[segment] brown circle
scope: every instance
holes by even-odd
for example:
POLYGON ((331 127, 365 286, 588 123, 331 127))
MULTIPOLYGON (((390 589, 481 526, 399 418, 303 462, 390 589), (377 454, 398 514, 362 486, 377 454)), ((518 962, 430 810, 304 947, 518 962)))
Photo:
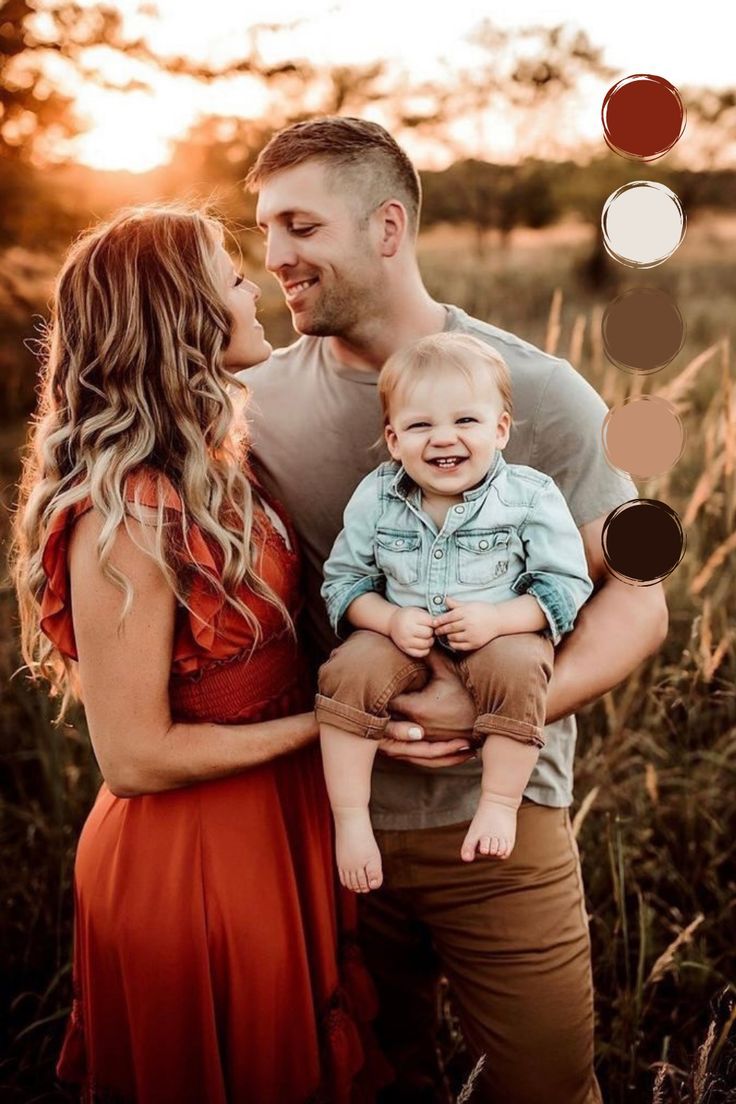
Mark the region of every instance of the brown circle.
POLYGON ((602 105, 602 120, 605 140, 613 151, 631 159, 649 161, 661 156, 674 146, 685 129, 686 111, 677 88, 664 78, 650 74, 634 74, 619 81, 607 92, 602 105))
POLYGON ((685 550, 685 536, 679 517, 673 509, 659 500, 635 499, 622 504, 609 514, 603 526, 602 544, 605 561, 612 573, 625 582, 637 585, 650 585, 660 581, 670 574, 681 560, 685 550))
POLYGON ((606 355, 615 365, 633 373, 646 374, 658 371, 672 360, 681 350, 685 339, 685 324, 677 305, 668 293, 658 288, 643 286, 629 289, 616 298, 605 310, 601 326, 602 339, 606 355))

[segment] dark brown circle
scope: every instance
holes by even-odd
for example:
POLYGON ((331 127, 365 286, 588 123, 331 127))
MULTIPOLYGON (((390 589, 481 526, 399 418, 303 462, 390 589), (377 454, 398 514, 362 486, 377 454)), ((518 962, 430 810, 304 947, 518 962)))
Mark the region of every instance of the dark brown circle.
POLYGON ((686 111, 677 88, 664 78, 650 74, 634 74, 619 81, 607 92, 602 105, 602 120, 605 140, 613 151, 631 159, 649 161, 661 156, 673 147, 685 129, 686 111))
POLYGON ((648 374, 658 371, 672 360, 681 350, 685 339, 685 324, 677 305, 668 293, 658 288, 643 286, 629 289, 615 299, 605 310, 601 326, 603 344, 607 357, 619 367, 636 374, 648 374))
POLYGON ((673 509, 659 500, 635 499, 622 504, 609 514, 603 526, 602 539, 604 558, 610 570, 623 581, 637 585, 650 585, 660 581, 670 574, 681 560, 685 550, 685 536, 679 517, 673 509))

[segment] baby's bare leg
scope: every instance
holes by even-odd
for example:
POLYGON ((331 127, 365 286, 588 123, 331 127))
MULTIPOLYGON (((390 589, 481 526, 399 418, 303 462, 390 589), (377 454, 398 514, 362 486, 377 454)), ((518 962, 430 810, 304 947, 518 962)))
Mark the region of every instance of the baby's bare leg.
POLYGON ((537 761, 539 746, 544 744, 543 728, 546 710, 546 694, 554 660, 552 641, 538 633, 516 633, 497 637, 462 660, 460 668, 479 706, 479 714, 475 727, 475 736, 485 736, 482 755, 483 771, 481 800, 462 847, 462 859, 471 862, 477 852, 499 858, 507 858, 513 849, 516 832, 516 813, 531 773, 537 761))
POLYGON ((320 724, 320 739, 325 779, 335 824, 336 842, 336 860, 341 884, 355 892, 367 892, 380 886, 382 882, 382 868, 381 859, 370 821, 369 806, 372 768, 377 749, 377 741, 348 733, 332 725, 320 724))
POLYGON ((482 752, 483 771, 480 802, 462 845, 461 856, 465 861, 472 861, 477 851, 501 859, 509 858, 515 844, 517 812, 525 788, 538 757, 539 749, 535 746, 503 735, 489 734, 484 741, 482 752))

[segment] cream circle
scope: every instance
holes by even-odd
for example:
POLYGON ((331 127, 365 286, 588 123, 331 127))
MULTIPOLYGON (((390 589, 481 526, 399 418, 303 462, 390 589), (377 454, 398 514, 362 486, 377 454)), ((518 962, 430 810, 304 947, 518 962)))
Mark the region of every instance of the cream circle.
POLYGON ((675 252, 684 239, 686 218, 677 195, 663 184, 649 181, 633 181, 618 189, 609 196, 604 206, 601 220, 605 248, 613 258, 630 267, 649 268, 660 264, 675 252))
POLYGON ((658 396, 640 396, 628 399, 608 412, 602 427, 603 446, 606 457, 611 466, 636 478, 647 478, 663 474, 672 468, 682 454, 685 441, 685 432, 683 424, 674 406, 667 400, 658 396))

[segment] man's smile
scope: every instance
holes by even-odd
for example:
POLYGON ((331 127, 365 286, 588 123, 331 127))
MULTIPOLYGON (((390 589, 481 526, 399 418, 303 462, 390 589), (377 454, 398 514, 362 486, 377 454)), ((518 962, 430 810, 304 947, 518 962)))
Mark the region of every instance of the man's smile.
POLYGON ((309 288, 318 282, 319 277, 312 277, 299 281, 293 281, 282 285, 284 294, 287 302, 291 302, 295 300, 309 288))

